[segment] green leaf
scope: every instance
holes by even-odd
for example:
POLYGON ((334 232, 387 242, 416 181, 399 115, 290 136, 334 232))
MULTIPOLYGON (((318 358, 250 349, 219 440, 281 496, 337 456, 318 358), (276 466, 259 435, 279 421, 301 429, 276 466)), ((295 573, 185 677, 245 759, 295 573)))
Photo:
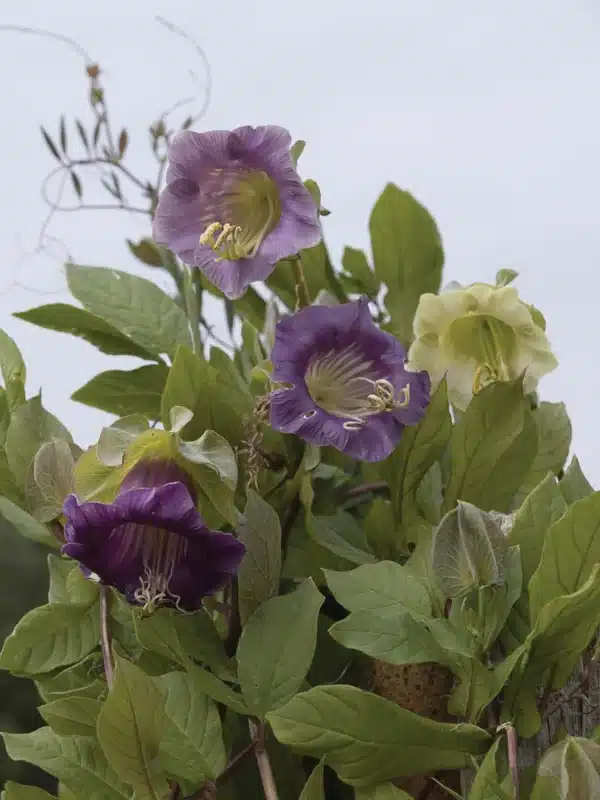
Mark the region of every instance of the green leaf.
POLYGON ((167 366, 160 364, 143 366, 130 371, 110 370, 98 374, 73 394, 71 400, 123 417, 130 415, 142 414, 153 420, 160 419, 162 394, 168 374, 167 366))
POLYGON ((122 466, 125 454, 129 446, 140 436, 148 430, 148 420, 140 414, 134 414, 118 419, 109 426, 102 429, 96 448, 97 459, 105 466, 114 467, 122 466))
POLYGON ((472 725, 439 723, 417 715, 385 699, 352 686, 335 685, 315 688, 297 695, 284 706, 268 714, 268 721, 280 742, 302 753, 316 758, 327 757, 327 764, 335 770, 343 781, 357 787, 364 787, 405 776, 423 773, 428 774, 443 769, 459 769, 470 765, 469 757, 486 751, 490 743, 489 733, 472 725))
POLYGON ((504 763, 500 766, 500 753, 504 754, 505 746, 505 737, 498 737, 479 766, 468 796, 468 800, 512 800, 514 793, 506 794, 500 785, 506 774, 500 774, 500 769, 506 773, 506 757, 502 758, 504 763))
POLYGON ((332 626, 329 631, 336 641, 349 649, 353 649, 390 664, 420 664, 428 662, 446 663, 444 651, 421 620, 405 612, 399 612, 397 608, 392 607, 387 609, 380 609, 357 611, 332 626))
POLYGON ((538 445, 536 454, 530 469, 515 499, 515 506, 519 506, 523 500, 538 484, 549 473, 558 474, 563 467, 570 449, 572 432, 571 424, 564 403, 555 403, 543 402, 532 412, 536 424, 538 445))
POLYGON ((216 706, 204 693, 202 682, 197 680, 197 673, 171 672, 154 679, 165 696, 165 713, 166 717, 163 727, 160 748, 160 760, 166 773, 175 778, 187 780, 195 784, 201 784, 205 781, 215 779, 225 767, 226 759, 219 714, 216 706))
POLYGON ((99 584, 85 578, 78 563, 69 558, 48 554, 48 565, 50 577, 50 584, 48 598, 48 603, 74 603, 87 606, 91 606, 99 595, 99 584))
POLYGON ((427 210, 409 193, 389 182, 374 205, 369 223, 375 275, 379 281, 387 286, 385 305, 392 319, 395 333, 406 347, 412 339, 412 323, 420 295, 427 292, 437 293, 440 287, 444 257, 441 239, 436 223, 427 210))
POLYGON ((99 641, 99 613, 96 606, 87 607, 79 604, 54 603, 31 610, 21 619, 12 633, 8 636, 0 653, 0 668, 5 669, 17 675, 28 676, 43 674, 63 666, 78 662, 91 652, 99 641))
POLYGON ((237 533, 239 540, 246 545, 246 553, 238 571, 238 584, 239 606, 241 620, 243 625, 259 606, 278 593, 281 570, 281 527, 278 515, 273 508, 254 491, 250 488, 247 493, 247 500, 242 522, 238 526, 237 533))
POLYGON ((258 608, 248 621, 243 629, 237 652, 238 674, 243 696, 251 713, 262 719, 271 710, 284 704, 299 690, 310 668, 316 644, 318 614, 324 599, 312 580, 307 580, 296 590, 288 595, 272 598, 258 608))
POLYGON ((338 572, 331 570, 323 570, 325 575, 328 587, 340 604, 349 611, 370 611, 391 610, 399 614, 408 610, 418 615, 427 616, 431 614, 431 602, 426 588, 403 567, 391 561, 382 561, 375 564, 367 564, 347 572, 338 572))
POLYGON ((235 454, 231 446, 222 436, 211 430, 206 430, 199 439, 191 442, 179 440, 178 445, 178 450, 181 455, 192 463, 205 466, 214 471, 230 490, 235 490, 238 480, 238 470, 235 454))
POLYGON ((380 282, 376 277, 370 267, 365 253, 361 250, 350 247, 345 247, 342 256, 342 266, 347 274, 346 277, 350 278, 354 287, 353 293, 366 294, 370 297, 376 297, 379 291, 380 286, 380 282))
POLYGON ((562 595, 571 595, 583 586, 600 560, 600 491, 572 504, 563 516, 551 525, 546 535, 539 565, 529 583, 530 619, 535 622, 543 608, 552 600, 562 595))
POLYGON ((551 676, 552 688, 560 688, 572 670, 577 659, 590 642, 600 623, 600 564, 596 564, 588 579, 576 592, 555 597, 542 607, 537 617, 534 628, 528 637, 529 657, 522 670, 514 672, 505 693, 505 703, 503 715, 506 719, 514 719, 521 735, 527 737, 535 735, 540 727, 541 719, 536 709, 536 701, 540 686, 546 684, 549 671, 560 666, 559 675, 551 676), (566 662, 567 669, 562 668, 566 662))
POLYGON ((8 461, 11 469, 19 486, 25 486, 29 470, 37 452, 43 443, 58 439, 72 443, 72 438, 69 432, 56 417, 42 407, 41 395, 37 395, 18 407, 12 414, 6 437, 5 449, 8 461))
POLYGON ((25 489, 25 495, 29 509, 33 516, 41 522, 49 522, 61 516, 65 499, 74 489, 73 475, 75 460, 73 454, 73 446, 64 440, 55 439, 50 442, 45 442, 36 453, 25 489))
POLYGON ((352 516, 346 512, 340 512, 335 515, 318 516, 311 513, 307 515, 307 528, 310 535, 319 545, 340 557, 354 564, 366 564, 376 562, 376 558, 370 549, 364 532, 352 516))
POLYGON ((22 785, 9 781, 5 784, 4 791, 1 796, 2 800, 54 800, 54 797, 38 787, 22 785))
MULTIPOLYGON (((558 795, 559 800, 576 800, 576 798, 592 798, 600 796, 600 745, 585 738, 568 736, 544 753, 539 765, 538 773, 541 778, 552 778, 555 788, 559 790, 558 795)), ((538 798, 547 797, 547 792, 536 794, 537 785, 532 796, 538 798)))
POLYGON ((355 795, 355 800, 412 800, 411 796, 391 783, 384 783, 376 786, 362 789, 357 789, 355 795))
POLYGON ((326 800, 324 790, 323 779, 324 781, 324 772, 325 760, 323 757, 313 770, 304 787, 300 796, 299 800, 326 800))
POLYGON ((74 696, 98 699, 106 692, 106 682, 104 676, 104 668, 101 654, 96 650, 80 662, 49 675, 37 676, 35 680, 37 688, 44 702, 48 703, 56 700, 74 696))
POLYGON ((157 760, 165 717, 165 696, 153 680, 135 665, 121 658, 117 658, 113 682, 97 721, 97 733, 100 744, 108 761, 119 777, 138 792, 140 796, 149 800, 164 800, 168 787, 157 760))
POLYGON ((238 386, 209 363, 196 355, 187 346, 180 346, 177 351, 165 385, 162 401, 162 420, 167 430, 170 424, 170 409, 175 406, 180 406, 190 409, 194 415, 192 419, 180 432, 183 440, 190 441, 197 439, 207 430, 212 430, 222 436, 232 445, 238 444, 244 437, 242 417, 248 410, 248 398, 244 396, 238 386))
POLYGON ((26 367, 19 349, 14 341, 2 330, 0 330, 0 373, 2 377, 6 393, 9 409, 14 410, 25 402, 25 393, 26 367))
POLYGON ((168 258, 169 251, 149 238, 144 237, 137 244, 127 238, 127 244, 130 251, 139 261, 148 266, 164 268, 165 264, 165 259, 168 258))
POLYGON ((109 355, 129 355, 147 360, 154 360, 158 358, 157 354, 140 346, 130 338, 100 317, 76 306, 63 303, 55 303, 41 306, 13 314, 18 318, 45 329, 69 334, 85 341, 92 345, 102 352, 109 355))
POLYGON ((133 618, 137 639, 142 647, 186 668, 191 665, 191 661, 184 649, 179 638, 175 624, 175 609, 159 609, 150 615, 147 615, 135 608, 133 618))
POLYGON ((306 142, 303 140, 298 140, 294 142, 290 148, 291 157, 295 168, 297 165, 298 161, 304 150, 306 146, 306 142))
POLYGON ((96 736, 96 721, 102 707, 102 702, 93 698, 83 697, 72 697, 59 699, 38 707, 38 711, 47 724, 57 733, 61 735, 67 735, 76 734, 90 736, 96 736))
POLYGON ((68 286, 74 297, 89 311, 107 322, 140 347, 158 357, 165 352, 172 359, 179 344, 191 344, 191 335, 185 314, 175 301, 150 281, 125 272, 104 268, 86 267, 68 263, 66 269, 68 286))
POLYGON ((8 754, 14 760, 22 760, 33 763, 53 775, 65 784, 79 797, 84 796, 90 800, 130 800, 131 791, 117 776, 106 761, 102 752, 93 738, 86 736, 58 736, 48 726, 26 734, 2 734, 8 754))
MULTIPOLYGON (((398 446, 394 452, 383 464, 384 475, 390 487, 391 495, 397 526, 404 520, 417 513, 416 492, 427 471, 441 457, 447 446, 452 432, 452 422, 449 410, 446 380, 444 379, 433 395, 424 417, 418 424, 405 430, 398 446)), ((401 549, 403 543, 398 543, 401 549)))
POLYGON ((594 490, 586 478, 581 469, 578 459, 574 456, 560 481, 559 486, 564 497, 567 503, 570 504, 591 494, 594 490))
POLYGON ((496 285, 500 287, 501 286, 506 286, 510 284, 518 277, 519 273, 515 270, 509 269, 504 268, 499 270, 496 274, 496 285))
POLYGON ((541 557, 546 533, 552 524, 560 518, 568 509, 554 475, 548 474, 542 482, 531 492, 517 512, 508 538, 511 545, 518 545, 520 549, 524 585, 527 585, 538 567, 541 557))
POLYGON ((526 453, 520 452, 520 434, 524 436, 526 444, 531 445, 528 428, 532 425, 531 413, 526 407, 521 380, 511 382, 491 384, 475 395, 467 409, 453 429, 451 440, 451 453, 452 469, 445 497, 445 511, 454 508, 458 499, 469 502, 484 510, 507 511, 511 500, 521 483, 535 452, 534 448, 528 445, 529 462, 526 453))
POLYGON ((317 245, 302 250, 301 254, 303 271, 311 299, 315 300, 321 290, 329 291, 338 301, 343 302, 347 300, 344 292, 340 285, 333 269, 328 251, 322 239, 317 245))
POLYGON ((197 667, 187 671, 192 671, 196 682, 203 692, 217 702, 221 703, 233 711, 238 714, 247 715, 250 713, 241 695, 236 692, 213 674, 197 667))
POLYGON ((0 517, 7 521, 21 535, 25 538, 42 544, 53 549, 60 549, 60 543, 57 538, 52 535, 49 530, 30 515, 5 497, 0 497, 0 517))

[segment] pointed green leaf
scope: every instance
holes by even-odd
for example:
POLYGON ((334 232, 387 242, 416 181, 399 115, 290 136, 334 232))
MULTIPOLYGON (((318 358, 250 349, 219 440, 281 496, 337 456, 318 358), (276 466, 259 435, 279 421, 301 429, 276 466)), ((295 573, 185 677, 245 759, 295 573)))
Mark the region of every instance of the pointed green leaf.
POLYGON ((14 410, 25 402, 25 393, 26 367, 19 349, 14 341, 2 330, 0 330, 0 372, 4 385, 8 402, 9 409, 14 410))
POLYGON ((540 563, 545 536, 550 526, 566 512, 567 508, 554 474, 548 474, 544 480, 531 492, 517 512, 509 536, 509 544, 518 545, 520 550, 524 582, 526 586, 540 563))
POLYGON ((312 580, 307 580, 295 591, 287 595, 270 599, 256 610, 244 627, 237 650, 238 674, 243 696, 251 713, 262 719, 268 711, 282 705, 298 691, 306 677, 312 661, 316 644, 318 614, 324 599, 312 580))
POLYGON ((54 439, 50 442, 45 442, 36 453, 25 489, 25 495, 29 509, 33 516, 41 522, 49 522, 61 516, 66 497, 74 491, 74 481, 73 477, 75 460, 73 454, 73 446, 64 440, 54 439))
POLYGON ((56 417, 44 409, 41 402, 41 395, 37 395, 20 406, 13 412, 7 432, 5 448, 9 464, 19 486, 25 486, 29 470, 41 445, 54 439, 59 439, 68 442, 72 442, 72 438, 69 432, 56 417))
POLYGON ((345 647, 356 650, 390 664, 419 664, 429 662, 445 663, 445 653, 422 621, 408 613, 403 613, 393 608, 357 611, 332 626, 330 632, 334 639, 345 647))
POLYGON ((549 472, 557 475, 563 467, 569 452, 572 433, 571 423, 564 403, 555 403, 543 402, 532 412, 536 426, 538 445, 535 457, 515 500, 515 506, 519 506, 523 500, 549 472))
POLYGON ((346 512, 340 512, 334 515, 320 516, 309 514, 307 518, 307 526, 308 532, 315 541, 324 548, 352 563, 357 564, 375 563, 377 559, 370 550, 364 531, 350 514, 346 512))
POLYGON ((168 787, 158 760, 159 749, 165 717, 165 696, 152 679, 132 663, 117 657, 113 683, 97 720, 97 733, 99 742, 109 763, 122 780, 133 787, 143 797, 152 800, 164 800, 168 787))
POLYGON ((32 610, 21 619, 12 633, 8 636, 0 653, 0 668, 5 669, 17 675, 31 676, 46 673, 63 666, 75 663, 89 654, 99 641, 99 612, 95 605, 88 607, 79 604, 53 603, 32 610))
POLYGON ((39 788, 34 786, 27 786, 8 781, 1 796, 1 800, 54 800, 54 796, 39 788))
POLYGON ((395 333, 406 347, 412 339, 412 323, 420 295, 427 292, 437 293, 440 288, 444 256, 440 234, 436 224, 429 212, 409 193, 389 182, 374 205, 369 223, 375 275, 381 283, 387 286, 385 305, 392 318, 395 333))
POLYGON ((142 414, 152 420, 160 419, 161 399, 168 373, 167 367, 161 364, 143 366, 132 370, 108 370, 97 375, 73 394, 71 400, 123 417, 130 415, 142 414))
POLYGON ((134 341, 108 322, 84 309, 66 303, 52 303, 13 314, 18 318, 42 328, 72 335, 85 341, 92 345, 102 352, 109 355, 128 355, 148 360, 156 360, 157 354, 140 346, 134 341))
POLYGON ((185 314, 175 301, 150 281, 125 272, 104 268, 81 266, 69 263, 66 268, 68 286, 72 294, 89 311, 107 322, 142 348, 158 356, 165 353, 172 358, 179 344, 191 344, 191 335, 185 314))
POLYGON ((60 543, 56 537, 52 535, 48 529, 28 513, 20 508, 5 497, 0 497, 0 518, 4 519, 20 533, 24 538, 37 542, 53 549, 60 549, 60 543))
POLYGON ((380 282, 376 277, 369 265, 366 255, 362 250, 350 247, 345 247, 342 256, 342 267, 355 285, 354 293, 366 294, 370 297, 376 297, 380 287, 380 282))
POLYGON ((104 465, 111 467, 121 466, 127 449, 137 438, 148 430, 148 420, 140 414, 133 414, 117 420, 108 427, 102 429, 96 448, 97 459, 104 465))
POLYGON ((443 769, 459 769, 470 765, 470 756, 485 752, 490 744, 490 735, 473 725, 438 723, 415 714, 385 699, 352 686, 334 685, 313 688, 294 697, 284 706, 268 714, 268 721, 280 742, 302 753, 316 758, 327 757, 327 764, 335 770, 343 781, 357 787, 364 787, 409 775, 434 772, 443 769))
POLYGON ((199 439, 192 441, 179 441, 178 448, 181 455, 192 463, 205 466, 213 470, 230 490, 235 490, 238 480, 238 470, 235 454, 231 446, 222 436, 211 430, 206 430, 199 439))
POLYGON ((58 736, 48 726, 27 734, 2 734, 8 754, 14 760, 23 760, 35 764, 64 782, 79 797, 84 796, 89 800, 131 800, 131 790, 117 776, 107 762, 100 748, 93 738, 86 736, 58 736))
POLYGON ((48 603, 73 603, 90 607, 99 595, 99 586, 96 582, 86 579, 78 563, 67 557, 48 554, 48 565, 50 577, 50 582, 48 598, 48 603))
POLYGON ((453 429, 451 440, 451 453, 452 469, 445 497, 445 511, 454 508, 458 499, 467 501, 484 510, 505 511, 521 483, 535 452, 528 446, 529 462, 526 453, 518 452, 522 433, 529 445, 529 426, 533 424, 524 399, 521 380, 508 383, 491 384, 475 395, 467 409, 453 429))
POLYGON ((600 562, 600 491, 572 504, 563 516, 551 525, 546 535, 539 565, 530 581, 529 590, 530 613, 532 622, 537 619, 542 609, 552 600, 562 595, 570 595, 577 591, 586 582, 595 566, 600 562))
POLYGON ((197 679, 198 671, 192 673, 170 672, 154 679, 165 696, 165 718, 160 747, 160 760, 165 771, 172 777, 186 780, 199 785, 208 780, 214 780, 225 767, 226 759, 219 714, 216 706, 204 693, 202 682, 197 679))
POLYGON ((304 787, 300 796, 299 800, 326 800, 323 786, 325 760, 321 759, 317 765, 313 770, 304 787))
POLYGON ((574 456, 560 481, 559 486, 564 497, 567 503, 570 504, 593 493, 594 490, 583 473, 580 466, 578 459, 574 456))
POLYGON ((246 545, 246 553, 238 571, 238 587, 240 616, 243 625, 262 603, 277 595, 281 570, 281 527, 278 515, 273 508, 250 488, 247 493, 247 501, 242 520, 237 530, 238 539, 246 545))
POLYGON ((407 610, 414 611, 417 615, 428 616, 431 612, 431 602, 426 588, 403 567, 391 561, 382 561, 375 564, 366 564, 347 572, 338 572, 331 570, 324 570, 328 587, 340 604, 350 611, 376 611, 389 609, 399 614, 407 610))
POLYGON ((423 418, 418 424, 405 430, 399 445, 394 452, 383 464, 384 474, 389 484, 395 513, 398 523, 416 512, 416 492, 423 478, 431 466, 441 457, 449 442, 452 430, 452 422, 449 410, 446 381, 444 379, 433 395, 423 418))
POLYGON ((93 698, 83 697, 71 697, 56 700, 38 707, 39 712, 44 720, 57 734, 64 735, 76 734, 96 737, 96 721, 102 707, 102 702, 93 698))

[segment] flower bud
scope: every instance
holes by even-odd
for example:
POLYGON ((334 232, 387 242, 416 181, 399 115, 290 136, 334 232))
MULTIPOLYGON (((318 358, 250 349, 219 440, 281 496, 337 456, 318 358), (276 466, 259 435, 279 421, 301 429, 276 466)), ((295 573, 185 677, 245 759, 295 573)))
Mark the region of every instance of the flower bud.
POLYGON ((467 502, 459 501, 457 508, 447 513, 440 523, 434 534, 432 556, 433 568, 438 584, 447 598, 462 597, 474 588, 502 584, 504 577, 504 561, 508 546, 506 538, 498 521, 491 514, 481 510, 467 502))

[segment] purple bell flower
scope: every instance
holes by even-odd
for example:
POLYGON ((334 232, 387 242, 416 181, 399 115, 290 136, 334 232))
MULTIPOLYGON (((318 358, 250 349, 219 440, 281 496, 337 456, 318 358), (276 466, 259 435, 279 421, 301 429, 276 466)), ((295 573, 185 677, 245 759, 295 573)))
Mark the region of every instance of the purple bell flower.
POLYGON ((196 508, 195 491, 187 474, 172 461, 141 461, 128 473, 113 503, 81 502, 73 495, 68 496, 64 505, 66 543, 62 549, 63 553, 79 561, 85 575, 96 575, 102 583, 116 588, 133 604, 142 606, 151 611, 160 606, 172 606, 184 611, 195 611, 201 606, 203 597, 210 595, 222 588, 236 572, 245 553, 245 546, 230 534, 208 530, 196 508))

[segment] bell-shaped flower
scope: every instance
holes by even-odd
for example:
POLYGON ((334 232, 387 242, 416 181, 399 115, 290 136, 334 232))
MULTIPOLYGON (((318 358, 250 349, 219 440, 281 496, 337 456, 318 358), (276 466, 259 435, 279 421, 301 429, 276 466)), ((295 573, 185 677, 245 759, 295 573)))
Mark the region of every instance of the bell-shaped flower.
POLYGON ((426 372, 410 372, 405 367, 406 353, 399 342, 374 324, 369 311, 367 297, 354 302, 335 306, 310 306, 277 322, 272 358, 272 379, 276 386, 270 397, 271 426, 277 430, 296 435, 316 445, 330 445, 359 460, 378 461, 390 455, 400 438, 404 427, 419 422, 429 401, 430 380, 426 372))
POLYGON ((540 378, 558 366, 544 329, 545 324, 540 313, 520 299, 516 289, 511 286, 490 286, 479 282, 467 287, 453 288, 438 295, 427 293, 420 298, 413 325, 415 338, 408 355, 410 368, 428 370, 434 389, 446 374, 449 399, 457 409, 465 410, 473 394, 491 382, 514 380, 522 376, 526 393, 534 391, 540 378))
POLYGON ((149 460, 137 463, 124 479, 116 499, 110 504, 95 502, 79 502, 76 496, 70 494, 64 505, 66 543, 61 552, 79 561, 85 575, 91 575, 122 593, 130 603, 143 606, 150 611, 160 606, 172 606, 184 611, 195 611, 201 606, 203 597, 210 595, 224 586, 237 571, 245 552, 245 546, 230 534, 208 530, 196 508, 194 487, 186 473, 171 461, 149 460))
POLYGON ((317 244, 322 236, 317 206, 295 170, 290 151, 291 137, 285 129, 277 126, 245 127, 229 131, 214 131, 202 133, 183 131, 176 135, 169 149, 166 187, 160 196, 153 222, 153 236, 157 243, 167 246, 189 265, 197 267, 229 298, 234 299, 242 295, 250 283, 263 280, 271 274, 277 261, 317 244))

